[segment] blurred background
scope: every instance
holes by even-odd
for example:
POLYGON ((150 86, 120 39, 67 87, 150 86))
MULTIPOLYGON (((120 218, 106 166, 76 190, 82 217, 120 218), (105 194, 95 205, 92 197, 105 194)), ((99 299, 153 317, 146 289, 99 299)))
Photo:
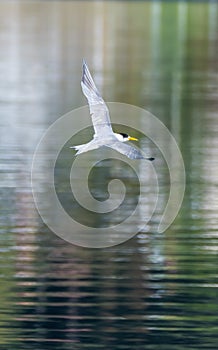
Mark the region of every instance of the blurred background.
POLYGON ((0 348, 5 350, 42 349, 170 349, 174 350, 193 349, 217 349, 218 337, 218 160, 217 156, 218 144, 218 7, 217 1, 169 1, 12 1, 0 1, 0 149, 0 185, 1 200, 0 223, 0 277, 0 348), (172 226, 162 234, 157 233, 151 220, 149 232, 141 232, 126 243, 112 248, 95 250, 76 247, 60 239, 44 225, 38 214, 33 201, 30 178, 31 164, 34 151, 44 131, 63 114, 87 103, 80 89, 81 65, 83 56, 87 60, 96 82, 106 101, 124 102, 145 108, 155 115, 168 127, 180 147, 185 163, 187 180, 185 196, 181 211, 172 226))

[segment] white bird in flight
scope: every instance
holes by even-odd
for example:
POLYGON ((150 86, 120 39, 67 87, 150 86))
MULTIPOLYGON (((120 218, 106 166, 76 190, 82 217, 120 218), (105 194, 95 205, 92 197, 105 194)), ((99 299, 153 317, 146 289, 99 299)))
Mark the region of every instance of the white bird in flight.
POLYGON ((70 147, 77 151, 76 155, 77 155, 105 146, 115 150, 126 156, 131 159, 144 159, 152 161, 155 158, 151 157, 145 157, 139 150, 132 146, 123 143, 130 140, 138 141, 138 139, 131 137, 125 133, 114 133, 112 129, 110 120, 109 111, 94 82, 91 75, 85 60, 83 60, 83 70, 81 84, 82 90, 88 101, 91 116, 94 129, 94 136, 92 140, 88 143, 70 147))

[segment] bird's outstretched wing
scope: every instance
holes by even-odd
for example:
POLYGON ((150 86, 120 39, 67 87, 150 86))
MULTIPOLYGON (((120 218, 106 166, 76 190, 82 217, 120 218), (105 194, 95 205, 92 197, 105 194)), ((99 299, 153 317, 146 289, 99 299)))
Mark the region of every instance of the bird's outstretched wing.
POLYGON ((131 159, 144 159, 147 157, 144 157, 142 153, 134 147, 126 144, 119 141, 117 141, 112 144, 104 145, 111 148, 126 156, 131 159))
POLYGON ((88 101, 90 111, 92 119, 93 126, 95 131, 95 135, 101 137, 103 136, 104 138, 109 135, 111 136, 113 131, 112 130, 109 113, 108 109, 95 84, 93 80, 85 60, 83 60, 83 70, 81 84, 82 90, 88 101))

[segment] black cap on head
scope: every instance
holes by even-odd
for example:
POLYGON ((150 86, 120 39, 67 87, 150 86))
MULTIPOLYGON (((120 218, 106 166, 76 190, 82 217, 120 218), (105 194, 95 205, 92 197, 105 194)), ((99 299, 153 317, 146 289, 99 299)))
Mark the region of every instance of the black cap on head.
POLYGON ((128 138, 130 136, 128 134, 124 133, 118 133, 121 135, 125 138, 128 138))

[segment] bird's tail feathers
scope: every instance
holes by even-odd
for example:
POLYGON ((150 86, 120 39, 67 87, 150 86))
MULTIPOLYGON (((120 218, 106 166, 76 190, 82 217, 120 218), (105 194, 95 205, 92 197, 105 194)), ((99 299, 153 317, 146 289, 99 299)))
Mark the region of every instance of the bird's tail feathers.
POLYGON ((84 148, 85 144, 80 145, 72 146, 69 148, 74 149, 77 151, 75 155, 77 155, 81 153, 82 153, 82 149, 84 148))
POLYGON ((72 148, 76 150, 78 152, 74 155, 76 155, 87 152, 93 150, 97 148, 99 148, 99 146, 97 142, 94 141, 96 140, 91 140, 93 141, 88 142, 90 143, 79 145, 69 147, 72 148))
POLYGON ((77 151, 81 149, 84 145, 77 145, 75 146, 71 146, 70 148, 77 150, 77 151))

